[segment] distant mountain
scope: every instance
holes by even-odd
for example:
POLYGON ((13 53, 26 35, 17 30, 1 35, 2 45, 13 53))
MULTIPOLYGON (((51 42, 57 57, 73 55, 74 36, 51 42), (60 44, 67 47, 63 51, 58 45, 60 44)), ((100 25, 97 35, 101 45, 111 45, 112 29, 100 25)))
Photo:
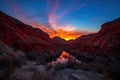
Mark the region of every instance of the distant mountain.
POLYGON ((60 39, 62 38, 55 36, 57 37, 52 38, 52 41, 55 42, 63 43, 63 44, 67 42, 63 39, 60 39))
POLYGON ((113 56, 113 55, 115 56, 120 55, 120 18, 113 21, 109 22, 103 24, 102 27, 99 32, 94 34, 84 35, 80 37, 73 41, 69 41, 69 46, 68 50, 72 50, 76 51, 75 50, 79 52, 92 54, 99 55, 108 55, 113 56))

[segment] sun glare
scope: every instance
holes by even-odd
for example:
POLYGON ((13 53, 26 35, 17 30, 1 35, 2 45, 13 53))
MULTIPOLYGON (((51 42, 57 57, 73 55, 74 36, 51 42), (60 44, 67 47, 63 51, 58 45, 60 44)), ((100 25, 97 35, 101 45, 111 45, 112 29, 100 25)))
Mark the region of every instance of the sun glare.
POLYGON ((66 41, 73 40, 77 39, 75 38, 70 37, 68 38, 64 38, 66 41))

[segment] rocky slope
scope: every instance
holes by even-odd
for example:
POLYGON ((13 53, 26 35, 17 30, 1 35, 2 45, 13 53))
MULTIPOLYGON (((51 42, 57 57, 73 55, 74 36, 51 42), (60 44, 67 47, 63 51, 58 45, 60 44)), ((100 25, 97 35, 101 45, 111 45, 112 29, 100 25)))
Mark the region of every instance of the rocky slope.
POLYGON ((60 46, 56 46, 57 42, 55 43, 50 39, 48 34, 37 28, 33 28, 32 26, 28 25, 27 25, 12 17, 0 11, 0 41, 4 42, 7 45, 15 50, 20 50, 26 53, 31 60, 31 56, 33 58, 37 58, 35 57, 43 59, 45 58, 46 59, 47 57, 48 61, 55 58, 61 53, 62 49, 59 49, 60 46), (39 56, 41 57, 36 57, 39 56))
POLYGON ((114 56, 112 55, 116 56, 120 55, 120 18, 115 20, 114 21, 108 22, 102 25, 102 27, 98 33, 86 35, 82 36, 78 38, 74 41, 69 41, 69 46, 72 46, 67 49, 70 50, 70 49, 76 51, 74 50, 78 50, 78 52, 87 53, 91 53, 95 55, 109 55, 114 56))
POLYGON ((34 50, 38 51, 45 50, 45 48, 49 49, 53 46, 50 43, 50 39, 48 35, 48 34, 45 33, 39 29, 35 28, 34 28, 31 26, 25 24, 5 14, 1 12, 0 13, 0 40, 7 44, 8 45, 14 48, 19 49, 23 51, 27 51, 25 52, 32 51, 36 51, 34 50))

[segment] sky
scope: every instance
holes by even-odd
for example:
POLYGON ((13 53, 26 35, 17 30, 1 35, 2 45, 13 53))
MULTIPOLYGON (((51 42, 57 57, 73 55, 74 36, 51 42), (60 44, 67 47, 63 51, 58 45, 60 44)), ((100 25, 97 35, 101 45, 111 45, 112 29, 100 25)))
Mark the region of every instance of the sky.
POLYGON ((111 21, 117 18, 120 18, 120 4, 119 6, 120 0, 0 0, 0 10, 11 16, 12 16, 25 23, 41 29, 45 32, 47 32, 50 36, 52 38, 56 36, 58 36, 65 39, 66 40, 75 39, 80 36, 83 35, 96 32, 100 30, 102 24, 106 22, 111 21))

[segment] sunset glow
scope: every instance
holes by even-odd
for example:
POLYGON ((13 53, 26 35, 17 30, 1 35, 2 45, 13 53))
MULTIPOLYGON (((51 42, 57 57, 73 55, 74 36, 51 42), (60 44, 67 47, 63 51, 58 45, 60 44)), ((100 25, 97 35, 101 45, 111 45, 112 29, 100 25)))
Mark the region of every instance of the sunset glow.
POLYGON ((58 9, 58 5, 59 4, 55 3, 57 5, 53 6, 53 11, 48 14, 48 19, 50 26, 56 31, 54 32, 50 31, 46 30, 48 31, 42 30, 48 33, 51 39, 52 38, 53 38, 57 36, 61 38, 67 40, 65 41, 73 40, 81 36, 83 34, 80 32, 76 31, 76 30, 75 26, 73 26, 69 24, 63 25, 65 24, 59 24, 58 26, 58 21, 64 17, 66 13, 68 13, 69 10, 63 11, 64 12, 60 15, 58 17, 56 13, 55 15, 56 11, 57 7, 58 9))
POLYGON ((92 2, 88 0, 82 0, 84 1, 78 0, 35 0, 23 1, 19 0, 13 1, 6 0, 2 0, 0 4, 0 10, 4 11, 9 14, 9 15, 14 17, 22 22, 32 26, 32 27, 41 29, 41 30, 45 32, 52 38, 57 36, 62 38, 68 41, 69 40, 73 39, 73 40, 81 36, 81 35, 85 35, 90 33, 97 32, 100 28, 101 24, 107 21, 110 21, 114 19, 119 17, 120 12, 118 12, 120 8, 117 6, 119 6, 119 2, 113 0, 101 2, 102 1, 94 1, 92 2), (114 3, 116 4, 113 4, 114 3), (102 5, 104 6, 101 6, 102 5), (114 6, 111 6, 112 5, 114 6))
MULTIPOLYGON (((77 3, 72 3, 67 6, 67 8, 58 15, 57 12, 58 8, 59 10, 60 4, 59 6, 59 1, 55 1, 54 5, 52 7, 52 12, 51 10, 48 14, 48 22, 50 25, 55 31, 56 32, 53 32, 49 30, 50 31, 46 30, 48 31, 44 30, 42 30, 48 33, 51 39, 52 38, 53 38, 57 36, 61 38, 67 40, 65 41, 72 40, 73 40, 79 37, 83 34, 87 34, 85 33, 81 33, 83 32, 79 30, 79 31, 76 30, 76 26, 74 26, 70 24, 58 24, 60 20, 64 18, 71 10, 71 8, 68 8, 75 5, 77 3)), ((51 6, 52 3, 48 0, 48 6, 51 6)), ((80 5, 79 9, 86 6, 87 5, 82 6, 80 5)))
POLYGON ((58 20, 64 16, 60 16, 62 17, 56 15, 54 12, 55 12, 57 7, 52 9, 56 9, 54 11, 48 14, 48 25, 40 25, 38 21, 36 21, 30 22, 30 25, 36 28, 36 27, 42 30, 47 33, 49 33, 47 34, 51 37, 49 38, 53 38, 57 36, 61 38, 67 40, 65 41, 72 40, 73 40, 79 37, 84 34, 86 34, 86 31, 85 33, 79 30, 78 32, 75 27, 75 26, 68 24, 58 24, 58 20))
POLYGON ((79 37, 80 36, 82 35, 80 34, 78 34, 74 31, 67 31, 60 29, 55 31, 57 32, 55 33, 49 33, 51 39, 52 38, 56 36, 58 36, 68 41, 69 40, 73 40, 79 37))
POLYGON ((57 25, 59 26, 55 25, 54 24, 54 28, 51 29, 51 27, 45 27, 48 25, 40 25, 36 23, 32 23, 30 24, 34 27, 36 27, 42 30, 47 33, 48 33, 49 37, 52 38, 56 37, 56 36, 66 40, 66 41, 73 40, 83 35, 89 34, 94 32, 91 32, 89 31, 90 32, 86 31, 86 32, 81 30, 77 31, 74 27, 69 25, 65 26, 60 25, 62 26, 57 25))

